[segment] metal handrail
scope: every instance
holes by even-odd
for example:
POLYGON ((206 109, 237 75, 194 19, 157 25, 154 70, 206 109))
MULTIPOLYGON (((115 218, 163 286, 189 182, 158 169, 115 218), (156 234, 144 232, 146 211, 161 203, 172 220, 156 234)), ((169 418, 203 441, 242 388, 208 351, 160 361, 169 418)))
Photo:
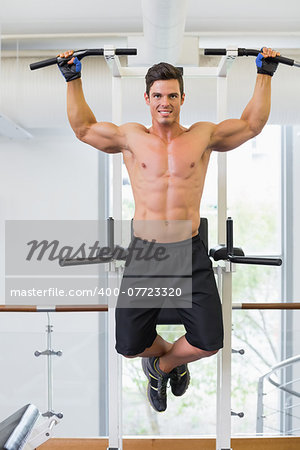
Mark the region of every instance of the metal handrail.
POLYGON ((278 383, 269 376, 268 377, 268 381, 277 388, 281 390, 297 397, 300 398, 300 393, 291 389, 287 388, 287 384, 291 384, 297 381, 299 381, 299 378, 295 380, 290 381, 290 382, 285 384, 285 385, 278 383))
POLYGON ((276 382, 271 376, 279 369, 283 369, 300 361, 300 355, 288 358, 280 362, 275 365, 267 372, 259 378, 258 383, 258 387, 257 410, 257 417, 256 434, 263 434, 263 398, 264 394, 263 391, 263 387, 264 379, 267 378, 270 383, 274 386, 282 391, 286 392, 299 398, 300 398, 300 392, 295 391, 286 387, 287 386, 276 382))
POLYGON ((264 376, 266 376, 270 374, 276 370, 280 368, 285 367, 296 362, 300 361, 300 355, 296 355, 298 356, 291 357, 284 360, 272 367, 270 371, 265 374, 264 376))

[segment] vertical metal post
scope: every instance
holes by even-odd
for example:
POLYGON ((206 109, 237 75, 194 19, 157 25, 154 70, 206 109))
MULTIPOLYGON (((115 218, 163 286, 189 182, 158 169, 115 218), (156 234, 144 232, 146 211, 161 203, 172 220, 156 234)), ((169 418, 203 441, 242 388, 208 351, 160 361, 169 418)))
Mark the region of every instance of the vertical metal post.
POLYGON ((53 331, 53 325, 51 325, 50 316, 48 311, 47 313, 48 323, 46 327, 47 339, 47 346, 46 350, 42 351, 43 352, 37 350, 33 353, 36 357, 47 356, 47 402, 48 410, 41 416, 50 418, 54 416, 58 418, 62 418, 63 417, 62 413, 58 413, 54 412, 53 407, 53 366, 52 364, 53 360, 53 356, 62 357, 62 351, 54 351, 52 348, 52 343, 51 334, 53 331))
MULTIPOLYGON (((121 356, 115 351, 115 309, 117 298, 115 293, 120 284, 119 275, 119 269, 114 264, 110 264, 110 272, 108 278, 108 286, 111 290, 112 294, 108 299, 108 374, 109 378, 108 382, 109 386, 109 445, 108 450, 122 450, 122 363, 121 356)), ((120 244, 122 240, 121 230, 122 208, 122 154, 114 154, 109 156, 109 215, 113 217, 117 225, 115 229, 115 243, 120 244)), ((112 70, 112 122, 119 126, 122 121, 122 97, 121 74, 117 71, 118 65, 112 49, 106 60, 112 70)))
MULTIPOLYGON (((122 221, 122 154, 120 153, 118 154, 110 155, 112 174, 110 188, 112 192, 111 202, 112 200, 112 217, 117 221, 122 221)), ((117 125, 121 125, 122 121, 122 79, 120 73, 113 73, 112 80, 112 119, 113 123, 117 125)), ((115 238, 117 243, 121 243, 121 236, 117 234, 120 233, 121 227, 117 227, 115 238)))
MULTIPOLYGON (((221 244, 225 243, 225 224, 227 216, 227 156, 226 152, 219 152, 218 155, 218 243, 221 244)), ((227 113, 227 66, 223 63, 222 69, 217 79, 217 122, 220 122, 226 119, 227 113)))
POLYGON ((232 280, 231 263, 226 263, 225 267, 221 269, 222 271, 222 289, 221 293, 222 299, 222 305, 224 328, 224 347, 218 355, 218 363, 217 400, 217 423, 216 450, 231 450, 231 351, 232 347, 231 342, 232 314, 232 305, 231 301, 232 295, 232 280))
MULTIPOLYGON (((222 304, 224 328, 224 348, 218 353, 217 386, 217 415, 216 450, 231 450, 231 339, 232 317, 232 283, 231 264, 226 262, 226 266, 222 270, 222 288, 219 288, 222 300, 222 304)), ((218 157, 218 243, 225 243, 226 237, 225 226, 227 214, 227 154, 219 152, 218 157)), ((227 66, 223 61, 217 82, 217 121, 219 122, 226 119, 227 109, 227 66)))
POLYGON ((47 313, 48 321, 48 325, 46 326, 47 334, 47 348, 48 352, 47 357, 47 382, 48 412, 52 412, 53 410, 53 381, 52 352, 52 346, 51 335, 53 328, 50 322, 50 318, 49 313, 47 313))
POLYGON ((108 299, 109 303, 108 314, 108 353, 109 393, 109 445, 108 450, 122 450, 123 446, 122 445, 122 363, 121 356, 115 351, 115 307, 117 299, 115 293, 120 284, 120 269, 115 267, 115 263, 111 263, 110 272, 108 278, 108 286, 111 290, 112 295, 108 299))
MULTIPOLYGON (((99 378, 98 382, 99 396, 98 402, 99 408, 99 436, 108 436, 108 365, 108 314, 98 314, 98 327, 101 337, 99 340, 98 365, 99 369, 99 378), (106 364, 102 364, 104 360, 106 364)), ((104 224, 105 218, 109 218, 109 164, 108 155, 103 152, 98 152, 98 231, 98 235, 103 237, 104 242, 106 243, 104 234, 105 230, 104 224)), ((107 288, 108 278, 108 274, 105 270, 105 264, 99 264, 98 268, 99 280, 99 284, 103 276, 103 287, 107 288)))

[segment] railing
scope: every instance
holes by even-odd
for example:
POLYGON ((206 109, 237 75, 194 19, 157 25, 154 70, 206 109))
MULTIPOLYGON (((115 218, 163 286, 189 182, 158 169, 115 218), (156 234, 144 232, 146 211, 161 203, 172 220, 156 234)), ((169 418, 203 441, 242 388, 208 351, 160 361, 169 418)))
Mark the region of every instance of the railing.
POLYGON ((295 435, 299 434, 300 429, 300 365, 300 354, 280 362, 271 368, 272 369, 260 377, 258 383, 256 432, 259 436, 266 433, 274 433, 282 435, 295 435), (299 374, 299 377, 293 375, 297 370, 299 374), (281 393, 281 398, 276 395, 272 395, 281 393))

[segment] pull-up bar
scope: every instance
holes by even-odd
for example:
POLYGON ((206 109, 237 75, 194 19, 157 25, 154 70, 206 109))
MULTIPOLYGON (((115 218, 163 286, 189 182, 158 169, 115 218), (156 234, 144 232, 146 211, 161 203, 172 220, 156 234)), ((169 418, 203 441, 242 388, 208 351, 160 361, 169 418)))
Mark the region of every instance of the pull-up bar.
MULTIPOLYGON (((237 57, 248 56, 252 56, 256 57, 260 52, 261 54, 261 50, 250 49, 242 48, 232 48, 224 49, 212 48, 210 49, 204 49, 204 55, 208 56, 209 55, 214 56, 212 55, 227 56, 237 57)), ((291 66, 300 67, 300 62, 298 62, 292 59, 281 56, 276 56, 275 58, 271 58, 273 59, 277 62, 283 64, 291 66)))
MULTIPOLYGON (((233 57, 252 56, 256 57, 261 51, 256 49, 234 48, 226 48, 228 49, 220 48, 213 48, 209 49, 204 49, 204 56, 228 56, 233 57)), ((66 58, 67 61, 74 57, 76 57, 80 60, 87 56, 105 56, 105 52, 112 51, 109 49, 102 49, 89 49, 77 50, 68 58, 66 58)), ((57 64, 59 58, 57 55, 56 57, 41 61, 30 64, 30 69, 34 70, 53 65, 57 64)), ((133 48, 121 48, 119 49, 114 49, 113 51, 115 55, 120 56, 133 56, 137 55, 137 49, 133 48)), ((273 59, 282 64, 291 66, 300 67, 300 63, 292 59, 281 56, 278 56, 273 59)))
MULTIPOLYGON (((87 56, 104 56, 106 49, 100 48, 102 49, 88 49, 78 50, 73 53, 69 58, 66 58, 67 61, 73 59, 71 58, 76 57, 80 60, 87 56)), ((57 64, 59 57, 56 57, 49 59, 30 64, 30 70, 34 70, 53 65, 57 64)), ((137 55, 137 49, 131 48, 122 48, 118 49, 114 49, 114 54, 118 56, 132 56, 137 55)))

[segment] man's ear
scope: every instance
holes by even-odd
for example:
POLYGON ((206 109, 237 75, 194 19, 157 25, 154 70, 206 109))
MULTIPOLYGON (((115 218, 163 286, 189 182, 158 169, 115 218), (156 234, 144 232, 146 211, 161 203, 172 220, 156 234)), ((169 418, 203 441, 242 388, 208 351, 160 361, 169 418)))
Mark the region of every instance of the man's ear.
POLYGON ((148 105, 150 104, 150 100, 148 95, 145 91, 144 96, 144 98, 146 102, 147 106, 148 105))
POLYGON ((183 105, 185 98, 185 93, 183 93, 181 99, 181 105, 183 105))

